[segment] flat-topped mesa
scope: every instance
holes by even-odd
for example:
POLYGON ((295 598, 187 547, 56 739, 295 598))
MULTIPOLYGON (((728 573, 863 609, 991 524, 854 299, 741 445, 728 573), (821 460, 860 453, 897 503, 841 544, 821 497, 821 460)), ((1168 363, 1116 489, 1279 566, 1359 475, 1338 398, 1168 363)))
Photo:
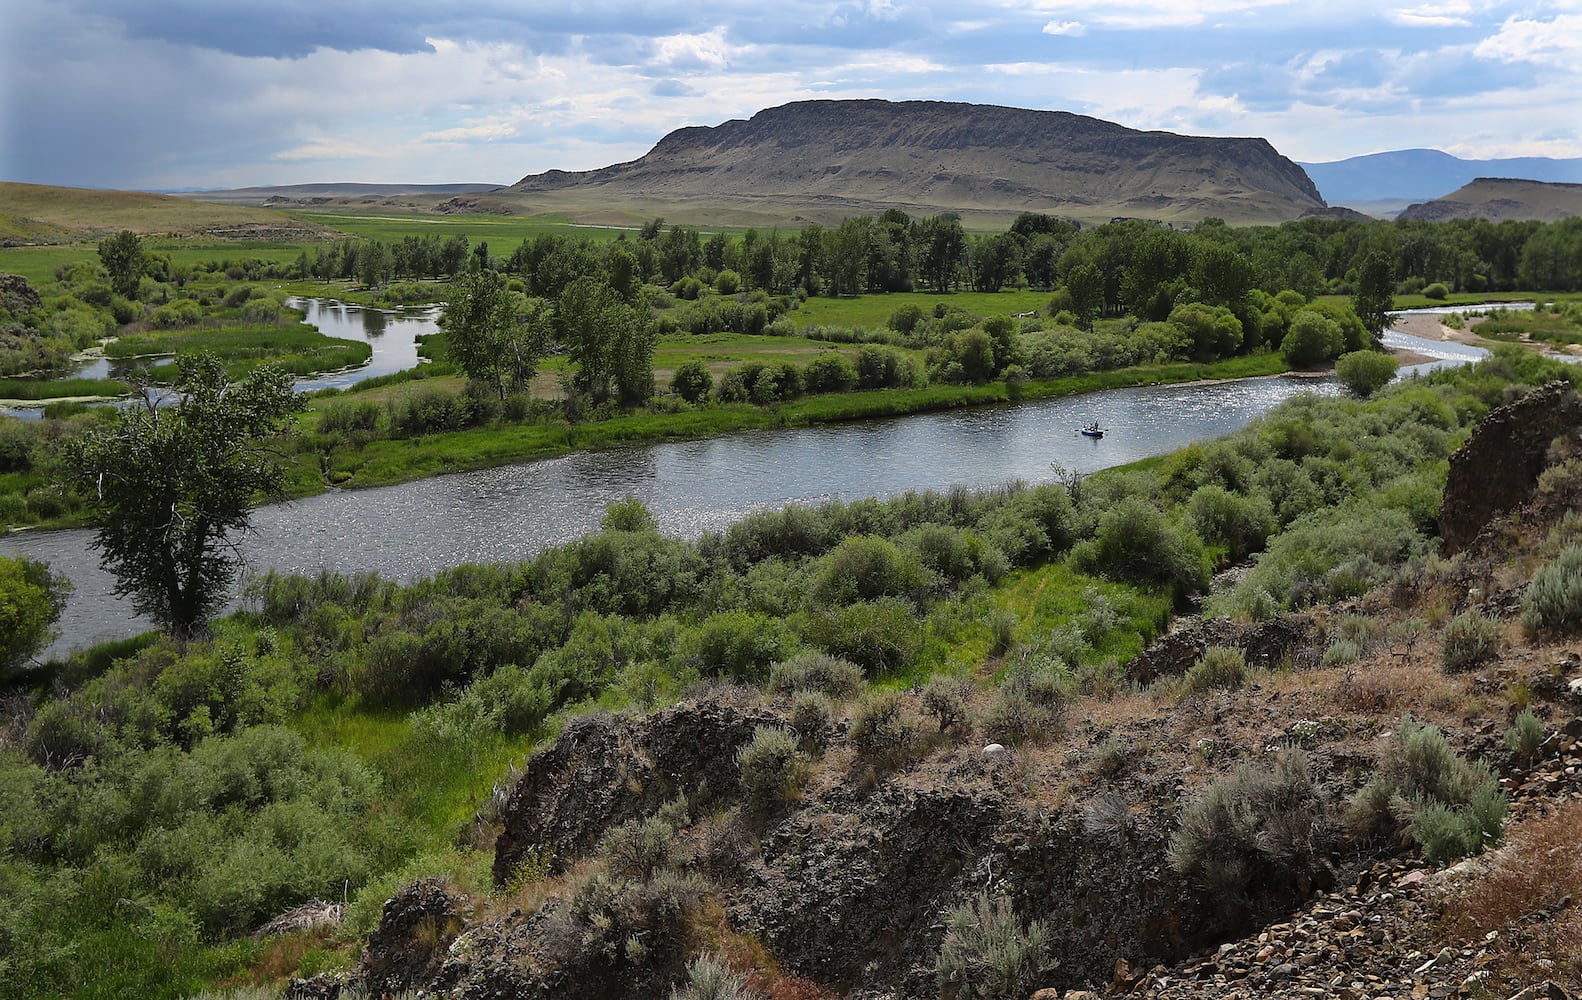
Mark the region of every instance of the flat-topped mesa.
POLYGON ((1532 221, 1551 222, 1582 215, 1582 184, 1553 182, 1508 178, 1480 177, 1458 189, 1434 200, 1410 205, 1397 216, 1401 221, 1438 222, 1456 219, 1483 219, 1491 222, 1514 221, 1532 221))
POLYGON ((1187 220, 1215 215, 1231 219, 1291 219, 1326 205, 1306 173, 1262 138, 1216 138, 1140 131, 1073 113, 933 101, 802 101, 762 111, 748 119, 674 130, 640 159, 587 172, 550 171, 522 178, 512 189, 522 193, 600 191, 628 199, 718 198, 786 202, 832 200, 868 211, 885 206, 916 210, 1083 212, 1187 220))

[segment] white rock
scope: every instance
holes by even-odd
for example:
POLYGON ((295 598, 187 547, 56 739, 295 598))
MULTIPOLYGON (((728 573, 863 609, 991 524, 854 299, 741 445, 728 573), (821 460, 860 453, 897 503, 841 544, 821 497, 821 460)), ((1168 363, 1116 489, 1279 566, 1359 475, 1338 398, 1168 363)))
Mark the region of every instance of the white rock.
POLYGON ((983 756, 994 756, 1005 753, 1006 748, 1004 745, 997 743, 992 743, 985 746, 982 750, 983 756))

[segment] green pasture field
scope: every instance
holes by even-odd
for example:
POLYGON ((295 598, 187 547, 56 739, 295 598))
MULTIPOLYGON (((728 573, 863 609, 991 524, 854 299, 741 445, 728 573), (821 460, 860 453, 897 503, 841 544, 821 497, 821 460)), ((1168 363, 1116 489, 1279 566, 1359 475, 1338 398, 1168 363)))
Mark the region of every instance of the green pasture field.
MULTIPOLYGON (((726 333, 700 335, 680 335, 661 338, 656 346, 654 360, 656 383, 668 386, 670 376, 679 365, 694 360, 703 361, 714 375, 718 375, 743 362, 752 361, 768 363, 789 362, 803 366, 825 353, 834 352, 854 359, 862 345, 854 344, 828 344, 806 338, 726 333)), ((924 352, 901 350, 921 362, 924 352)))
POLYGON ((507 216, 475 215, 448 216, 383 212, 366 214, 341 210, 330 211, 293 211, 289 213, 293 218, 338 230, 349 235, 389 242, 398 242, 408 236, 438 235, 442 240, 457 235, 466 236, 473 247, 485 241, 492 257, 508 257, 522 242, 550 233, 608 241, 623 238, 635 239, 636 227, 611 227, 574 224, 564 215, 507 216))
MULTIPOLYGON (((1541 299, 1552 299, 1553 295, 1531 291, 1520 290, 1508 292, 1453 293, 1442 299, 1431 299, 1421 294, 1394 295, 1392 308, 1396 310, 1426 308, 1465 307, 1471 308, 1514 302, 1529 302, 1541 299)), ((1352 298, 1346 295, 1327 294, 1318 296, 1314 301, 1338 305, 1350 305, 1352 298)))
POLYGON ((992 293, 965 291, 945 294, 930 292, 896 292, 857 296, 829 297, 819 296, 809 297, 789 318, 798 325, 823 325, 853 327, 883 328, 896 310, 905 305, 916 305, 928 316, 938 303, 984 316, 1005 315, 1043 310, 1051 300, 1051 291, 1009 290, 992 293))
MULTIPOLYGON (((211 261, 235 261, 253 259, 282 263, 293 261, 304 250, 322 244, 310 243, 262 243, 187 239, 176 237, 146 237, 143 241, 145 252, 165 255, 176 266, 190 266, 211 261)), ((56 268, 85 261, 98 262, 96 242, 0 248, 0 272, 19 274, 37 286, 53 280, 56 268)))

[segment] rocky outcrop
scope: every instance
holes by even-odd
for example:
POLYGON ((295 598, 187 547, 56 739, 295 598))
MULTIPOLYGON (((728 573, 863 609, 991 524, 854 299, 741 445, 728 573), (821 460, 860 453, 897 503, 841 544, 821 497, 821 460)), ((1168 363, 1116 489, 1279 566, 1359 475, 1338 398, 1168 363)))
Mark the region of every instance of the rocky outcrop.
POLYGON ((866 984, 888 983, 906 974, 919 955, 931 955, 939 946, 941 910, 955 902, 964 873, 978 869, 1008 817, 1007 795, 998 787, 1009 779, 1009 759, 965 751, 946 765, 887 783, 864 800, 841 795, 810 803, 772 830, 763 840, 760 857, 749 865, 729 907, 732 922, 755 933, 794 971, 844 992, 866 984))
POLYGON ((573 720, 553 745, 530 758, 502 811, 503 827, 497 839, 493 873, 496 884, 505 885, 519 864, 535 855, 553 871, 563 871, 576 858, 589 852, 608 829, 650 814, 668 802, 684 794, 695 807, 737 792, 736 754, 759 725, 778 725, 781 719, 759 707, 745 707, 724 699, 709 699, 667 709, 640 721, 603 713, 573 720))
POLYGON ((399 995, 427 985, 432 981, 448 955, 448 948, 460 932, 471 909, 467 897, 452 890, 445 880, 427 877, 411 884, 385 903, 380 923, 370 936, 360 969, 368 993, 372 998, 399 995))
MULTIPOLYGON (((1127 997, 1136 1000, 1199 1000, 1260 997, 1411 998, 1489 997, 1528 1000, 1569 1000, 1574 994, 1552 980, 1508 982, 1499 972, 1503 930, 1498 928, 1471 939, 1446 939, 1440 900, 1458 881, 1477 878, 1499 862, 1499 850, 1438 871, 1417 858, 1386 858, 1361 869, 1350 883, 1319 894, 1286 918, 1172 966, 1117 961, 1107 990, 1063 993, 1052 987, 1041 995, 1059 1000, 1127 997)), ((1572 717, 1545 742, 1542 758, 1501 783, 1512 804, 1513 819, 1546 815, 1562 802, 1582 799, 1582 720, 1572 717)), ((1554 917, 1541 901, 1533 900, 1523 923, 1542 924, 1554 917)), ((1549 963, 1555 975, 1577 981, 1576 971, 1549 963)), ((1575 906, 1568 895, 1560 908, 1575 906)))
POLYGON ((1243 649, 1249 667, 1272 667, 1284 661, 1295 660, 1310 643, 1313 627, 1311 619, 1302 614, 1286 614, 1266 621, 1249 624, 1222 619, 1180 619, 1172 630, 1152 643, 1125 666, 1127 680, 1145 686, 1160 677, 1183 675, 1198 660, 1209 646, 1225 646, 1243 649))
POLYGON ((1400 221, 1439 222, 1457 219, 1482 219, 1493 222, 1532 220, 1550 222, 1582 215, 1582 183, 1548 183, 1524 179, 1479 177, 1453 192, 1430 201, 1410 205, 1397 215, 1400 221))
POLYGON ((1551 462, 1551 447, 1556 438, 1569 438, 1574 442, 1582 441, 1582 401, 1566 382, 1554 382, 1490 412, 1474 431, 1470 439, 1452 455, 1440 516, 1440 532, 1447 555, 1466 548, 1496 515, 1512 510, 1530 497, 1540 475, 1551 462))

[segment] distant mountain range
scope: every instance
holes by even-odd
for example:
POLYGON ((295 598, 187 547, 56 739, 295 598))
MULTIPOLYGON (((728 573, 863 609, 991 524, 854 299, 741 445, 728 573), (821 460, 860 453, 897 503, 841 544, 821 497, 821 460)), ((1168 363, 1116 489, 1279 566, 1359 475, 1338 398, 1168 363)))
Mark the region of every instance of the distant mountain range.
POLYGON ((1506 178, 1561 183, 1582 183, 1582 159, 1558 159, 1534 157, 1481 160, 1462 159, 1438 150, 1413 149, 1364 155, 1337 161, 1301 164, 1329 204, 1349 207, 1376 215, 1393 215, 1411 204, 1440 198, 1480 178, 1506 178))
POLYGON ((799 101, 711 127, 687 127, 670 133, 641 159, 585 172, 552 171, 526 176, 507 191, 466 200, 481 207, 509 196, 541 211, 610 208, 678 216, 734 210, 821 221, 897 208, 913 213, 957 212, 982 218, 1007 217, 1028 209, 1093 222, 1120 216, 1187 222, 1214 215, 1236 223, 1290 220, 1325 207, 1317 189, 1301 169, 1261 138, 1214 138, 1141 131, 1071 113, 932 101, 799 101))

